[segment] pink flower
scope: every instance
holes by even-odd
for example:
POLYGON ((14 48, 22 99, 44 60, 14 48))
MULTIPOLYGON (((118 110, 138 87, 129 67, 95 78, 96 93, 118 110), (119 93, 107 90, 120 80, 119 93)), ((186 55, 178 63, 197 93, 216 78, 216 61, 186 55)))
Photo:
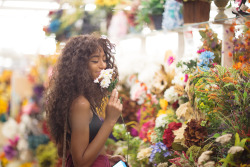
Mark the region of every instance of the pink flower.
POLYGON ((213 65, 214 68, 215 66, 219 64, 216 63, 211 64, 213 65))
POLYGON ((155 123, 153 119, 150 120, 142 125, 142 127, 140 131, 139 136, 141 139, 147 138, 147 133, 149 130, 154 128, 155 127, 155 123))
POLYGON ((206 51, 204 48, 199 50, 198 49, 197 53, 200 54, 205 51, 206 51))
POLYGON ((167 64, 170 65, 172 64, 174 60, 175 60, 173 56, 170 56, 167 60, 167 64))
POLYGON ((188 78, 188 74, 185 74, 184 82, 187 82, 188 78))

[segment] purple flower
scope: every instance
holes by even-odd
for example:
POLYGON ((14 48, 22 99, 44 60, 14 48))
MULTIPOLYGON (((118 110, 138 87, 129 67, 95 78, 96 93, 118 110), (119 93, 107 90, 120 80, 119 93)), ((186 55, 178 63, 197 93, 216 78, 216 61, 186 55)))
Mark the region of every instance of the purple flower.
POLYGON ((17 155, 17 151, 10 145, 7 145, 3 147, 4 152, 7 159, 10 160, 17 155))

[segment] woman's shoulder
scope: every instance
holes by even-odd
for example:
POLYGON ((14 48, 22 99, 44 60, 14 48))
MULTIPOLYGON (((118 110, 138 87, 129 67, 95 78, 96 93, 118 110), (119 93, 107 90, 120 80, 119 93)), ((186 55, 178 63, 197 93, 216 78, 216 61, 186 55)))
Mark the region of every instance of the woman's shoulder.
POLYGON ((90 108, 90 104, 87 98, 83 96, 81 96, 77 97, 77 98, 73 100, 71 107, 71 110, 80 110, 78 109, 83 110, 81 109, 85 110, 89 110, 90 108))

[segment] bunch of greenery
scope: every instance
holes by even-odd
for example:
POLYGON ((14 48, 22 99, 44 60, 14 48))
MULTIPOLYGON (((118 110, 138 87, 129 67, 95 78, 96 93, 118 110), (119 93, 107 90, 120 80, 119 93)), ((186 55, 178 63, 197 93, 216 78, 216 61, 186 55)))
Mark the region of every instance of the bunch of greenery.
POLYGON ((238 70, 231 68, 228 69, 224 67, 220 66, 216 66, 216 68, 209 71, 197 74, 191 79, 194 84, 195 100, 196 105, 201 112, 205 114, 210 123, 210 130, 213 131, 215 130, 218 131, 218 127, 223 124, 224 128, 228 128, 228 132, 235 134, 235 133, 239 133, 240 136, 246 137, 249 130, 250 120, 248 119, 250 114, 250 96, 248 96, 250 92, 250 76, 247 72, 238 70))
POLYGON ((138 23, 136 27, 137 29, 141 29, 145 23, 150 24, 151 22, 151 18, 149 18, 153 15, 162 15, 162 14, 164 11, 164 5, 166 1, 167 0, 142 0, 141 2, 141 6, 140 6, 136 16, 136 23, 138 23))

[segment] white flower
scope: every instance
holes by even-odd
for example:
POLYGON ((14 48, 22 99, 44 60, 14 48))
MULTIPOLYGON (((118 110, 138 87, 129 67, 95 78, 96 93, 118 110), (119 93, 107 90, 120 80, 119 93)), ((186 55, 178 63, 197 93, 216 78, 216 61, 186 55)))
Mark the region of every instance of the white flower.
POLYGON ((155 123, 156 121, 155 127, 157 128, 161 127, 165 128, 166 124, 168 123, 167 116, 166 114, 164 114, 160 115, 158 118, 157 116, 155 123))
POLYGON ((99 83, 99 81, 97 77, 94 81, 94 83, 99 83))
POLYGON ((2 131, 3 136, 4 136, 9 139, 13 139, 18 133, 18 128, 19 130, 17 122, 12 118, 9 118, 8 121, 3 124, 2 131))
POLYGON ((172 86, 164 92, 164 98, 170 103, 172 103, 176 101, 177 99, 178 101, 178 94, 179 93, 175 92, 174 86, 172 86))
POLYGON ((185 78, 185 74, 183 73, 177 73, 177 76, 176 74, 173 80, 172 79, 172 84, 176 84, 184 86, 185 84, 186 86, 186 82, 184 82, 185 78))
POLYGON ((214 153, 211 151, 205 151, 205 153, 204 151, 198 159, 198 164, 201 165, 205 162, 209 160, 210 158, 210 154, 214 153))
POLYGON ((102 70, 99 76, 94 81, 94 83, 99 83, 99 80, 101 80, 100 85, 102 88, 108 88, 110 83, 111 83, 112 78, 112 74, 114 73, 113 69, 105 69, 107 70, 102 70))
POLYGON ((151 141, 153 144, 157 143, 157 135, 155 131, 153 131, 150 136, 151 137, 151 141))
POLYGON ((28 148, 28 144, 27 140, 23 139, 25 138, 20 138, 17 145, 17 149, 20 151, 23 150, 27 150, 28 148))
POLYGON ((240 146, 233 146, 229 149, 228 153, 232 154, 236 154, 236 153, 244 151, 244 148, 240 146))
POLYGON ((223 144, 224 144, 230 141, 232 136, 232 134, 226 134, 217 138, 216 139, 215 141, 220 143, 223 144))
POLYGON ((139 160, 142 160, 146 158, 150 157, 152 150, 153 149, 149 147, 149 148, 142 149, 138 152, 137 157, 139 160))
POLYGON ((110 79, 103 79, 100 84, 101 87, 104 88, 108 88, 110 83, 111 83, 110 79))
POLYGON ((204 167, 214 167, 215 166, 215 162, 213 161, 209 161, 202 166, 204 167))
POLYGON ((144 103, 146 96, 147 92, 147 88, 145 84, 139 82, 135 84, 131 87, 130 94, 130 98, 135 101, 137 101, 137 102, 139 105, 143 103, 144 103))

